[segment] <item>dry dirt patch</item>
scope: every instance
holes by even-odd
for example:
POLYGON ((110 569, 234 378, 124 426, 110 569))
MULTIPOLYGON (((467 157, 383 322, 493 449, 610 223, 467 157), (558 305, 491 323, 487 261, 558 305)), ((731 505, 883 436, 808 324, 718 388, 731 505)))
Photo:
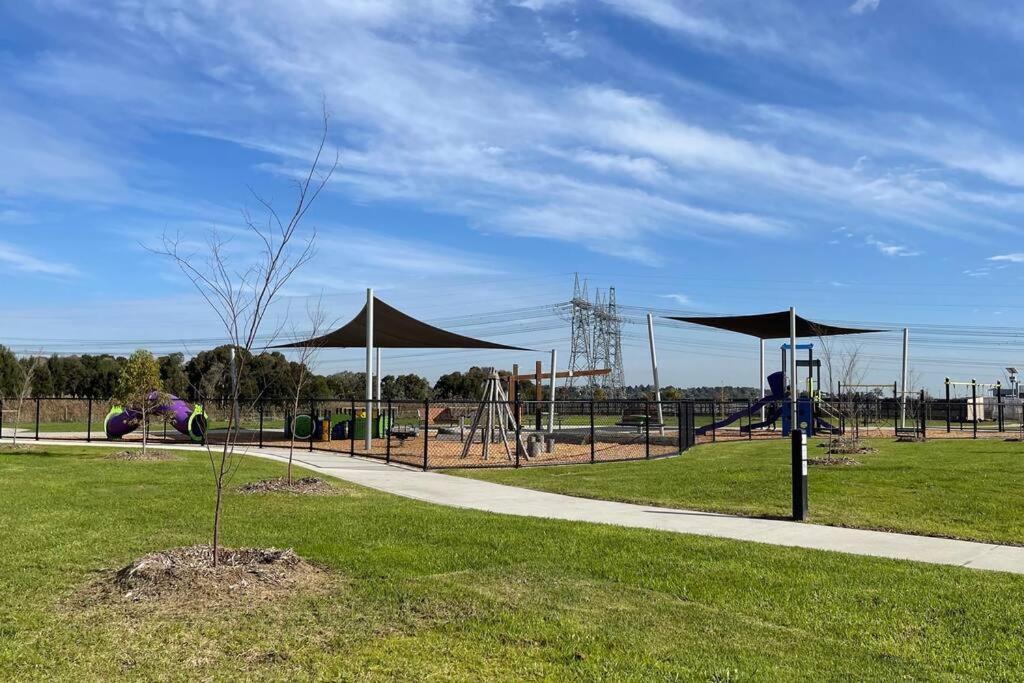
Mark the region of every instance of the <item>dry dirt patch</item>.
POLYGON ((141 449, 130 449, 128 450, 120 451, 106 455, 104 459, 113 460, 140 462, 169 461, 175 461, 183 459, 181 454, 173 451, 154 449, 147 449, 144 456, 141 449))
POLYGON ((269 479, 246 483, 238 487, 239 492, 245 494, 259 494, 280 492, 304 495, 336 495, 342 491, 323 479, 316 477, 304 477, 295 479, 290 483, 284 478, 269 479))
POLYGON ((213 566, 211 546, 198 545, 155 552, 146 555, 119 570, 104 572, 78 596, 81 603, 162 603, 188 609, 215 606, 248 605, 301 591, 321 589, 329 584, 330 574, 300 557, 289 549, 261 548, 220 548, 218 565, 213 566))

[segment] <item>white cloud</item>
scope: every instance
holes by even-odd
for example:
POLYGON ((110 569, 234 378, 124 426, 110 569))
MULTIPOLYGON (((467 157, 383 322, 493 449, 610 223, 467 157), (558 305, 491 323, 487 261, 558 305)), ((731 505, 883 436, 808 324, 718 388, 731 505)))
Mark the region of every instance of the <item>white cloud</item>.
POLYGON ((36 257, 9 243, 0 242, 0 267, 7 266, 16 271, 28 273, 59 276, 73 276, 79 273, 72 265, 58 261, 46 260, 36 257))
POLYGON ((882 254, 889 257, 903 257, 918 256, 921 252, 915 251, 904 245, 889 243, 877 239, 869 235, 866 239, 865 244, 874 247, 882 254))
POLYGON ((661 295, 662 298, 667 298, 672 300, 676 302, 677 304, 685 306, 690 306, 695 305, 693 301, 688 295, 679 293, 672 294, 661 295))
POLYGON ((863 14, 868 12, 872 12, 877 10, 880 4, 880 0, 857 0, 849 6, 848 10, 854 14, 863 14))
POLYGON ((1020 252, 1014 252, 990 257, 986 260, 993 261, 1002 261, 1016 263, 1024 263, 1024 253, 1020 252))

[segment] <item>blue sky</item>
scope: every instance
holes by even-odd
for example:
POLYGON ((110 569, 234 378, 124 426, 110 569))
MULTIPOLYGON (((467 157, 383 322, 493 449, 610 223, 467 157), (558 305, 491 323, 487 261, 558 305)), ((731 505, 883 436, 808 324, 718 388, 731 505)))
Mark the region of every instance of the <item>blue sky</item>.
MULTIPOLYGON (((20 350, 81 351, 151 346, 192 348, 219 336, 216 323, 170 265, 144 249, 166 230, 197 238, 213 227, 231 235, 252 203, 247 186, 286 206, 292 181, 315 149, 322 100, 331 114, 330 143, 340 154, 340 168, 306 225, 318 229, 319 256, 291 284, 277 315, 303 310, 303 298, 324 293, 334 316, 344 319, 357 311, 364 287, 420 316, 505 341, 567 352, 568 324, 540 323, 523 331, 485 319, 467 326, 465 316, 566 301, 577 270, 630 306, 712 313, 743 313, 788 307, 821 319, 917 326, 914 373, 929 387, 948 374, 995 380, 999 366, 1024 362, 1014 336, 1022 308, 1024 148, 1018 59, 1024 42, 1024 10, 1018 3, 868 0, 834 2, 637 0, 393 0, 218 2, 125 2, 7 2, 0 10, 0 269, 6 284, 2 339, 20 350), (965 327, 939 333, 937 324, 965 327)), ((662 325, 664 381, 680 384, 753 383, 757 367, 752 340, 662 325)), ((435 374, 473 362, 528 365, 536 355, 405 354, 390 369, 435 374)), ((863 342, 873 381, 893 380, 900 341, 893 333, 863 342)), ((627 324, 627 381, 648 382, 643 329, 627 324)), ((320 358, 324 370, 357 369, 358 353, 338 352, 320 358)), ((236 259, 245 261, 248 245, 238 237, 236 259)))

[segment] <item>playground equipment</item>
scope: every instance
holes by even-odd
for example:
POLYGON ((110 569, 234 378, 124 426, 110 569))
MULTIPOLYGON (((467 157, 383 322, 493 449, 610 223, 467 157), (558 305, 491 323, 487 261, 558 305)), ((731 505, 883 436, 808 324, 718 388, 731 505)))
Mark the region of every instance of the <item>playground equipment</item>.
MULTIPOLYGON (((806 396, 800 396, 796 402, 796 420, 792 420, 792 408, 787 396, 787 384, 785 371, 779 371, 766 376, 769 392, 765 397, 731 414, 723 419, 696 429, 696 434, 701 435, 716 431, 745 418, 749 418, 751 422, 738 428, 743 432, 768 428, 781 422, 783 436, 788 436, 794 427, 801 429, 809 436, 822 431, 837 431, 838 427, 826 420, 821 414, 829 412, 820 401, 817 385, 821 362, 813 357, 813 344, 797 344, 796 351, 807 351, 807 359, 796 359, 795 368, 808 368, 808 374, 805 380, 806 396), (755 414, 764 417, 757 422, 752 422, 755 414)), ((792 352, 789 343, 781 345, 783 369, 787 367, 787 355, 792 352)), ((826 417, 834 417, 829 413, 826 417)))
POLYGON ((486 382, 468 434, 465 440, 460 458, 466 458, 478 433, 482 447, 482 458, 486 461, 489 457, 489 450, 492 443, 501 443, 510 462, 515 458, 512 448, 509 444, 510 438, 515 442, 520 454, 529 459, 530 455, 520 434, 516 434, 516 419, 509 405, 508 398, 502 386, 498 373, 493 369, 486 382))
MULTIPOLYGON (((207 417, 202 405, 191 403, 169 394, 167 402, 153 409, 152 414, 168 418, 175 429, 195 442, 203 442, 207 431, 207 417)), ((104 430, 108 439, 119 439, 138 428, 142 423, 142 411, 118 406, 113 406, 104 420, 104 430)), ((158 396, 157 392, 151 392, 148 401, 154 401, 158 396)))

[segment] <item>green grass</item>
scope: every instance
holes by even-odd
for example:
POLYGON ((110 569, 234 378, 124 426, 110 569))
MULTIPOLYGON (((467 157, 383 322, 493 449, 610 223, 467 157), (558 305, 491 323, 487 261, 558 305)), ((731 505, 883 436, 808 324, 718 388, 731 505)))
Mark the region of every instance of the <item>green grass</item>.
MULTIPOLYGON (((1024 517, 1020 513, 1020 487, 1024 477, 1024 452, 1020 444, 991 440, 935 440, 924 443, 899 443, 888 440, 869 441, 879 452, 855 456, 861 466, 812 466, 808 474, 810 521, 822 524, 897 531, 1024 545, 1024 517)), ((778 439, 718 443, 699 446, 676 458, 645 462, 497 470, 456 471, 463 476, 584 497, 756 516, 787 516, 791 509, 789 441, 778 439)), ((820 457, 825 451, 810 444, 809 457, 820 457)))
MULTIPOLYGON (((67 597, 104 567, 118 567, 151 550, 206 541, 209 521, 208 466, 200 454, 178 462, 135 463, 103 460, 99 450, 66 447, 0 455, 0 543, 0 680, 227 679, 425 680, 773 680, 1011 679, 1024 670, 1024 577, 649 531, 502 516, 440 507, 341 484, 347 495, 317 498, 228 496, 224 533, 231 544, 288 547, 335 572, 341 579, 328 595, 296 595, 282 603, 259 604, 240 612, 178 612, 135 606, 71 607, 67 597)), ((238 482, 281 474, 281 464, 249 459, 238 482)))

